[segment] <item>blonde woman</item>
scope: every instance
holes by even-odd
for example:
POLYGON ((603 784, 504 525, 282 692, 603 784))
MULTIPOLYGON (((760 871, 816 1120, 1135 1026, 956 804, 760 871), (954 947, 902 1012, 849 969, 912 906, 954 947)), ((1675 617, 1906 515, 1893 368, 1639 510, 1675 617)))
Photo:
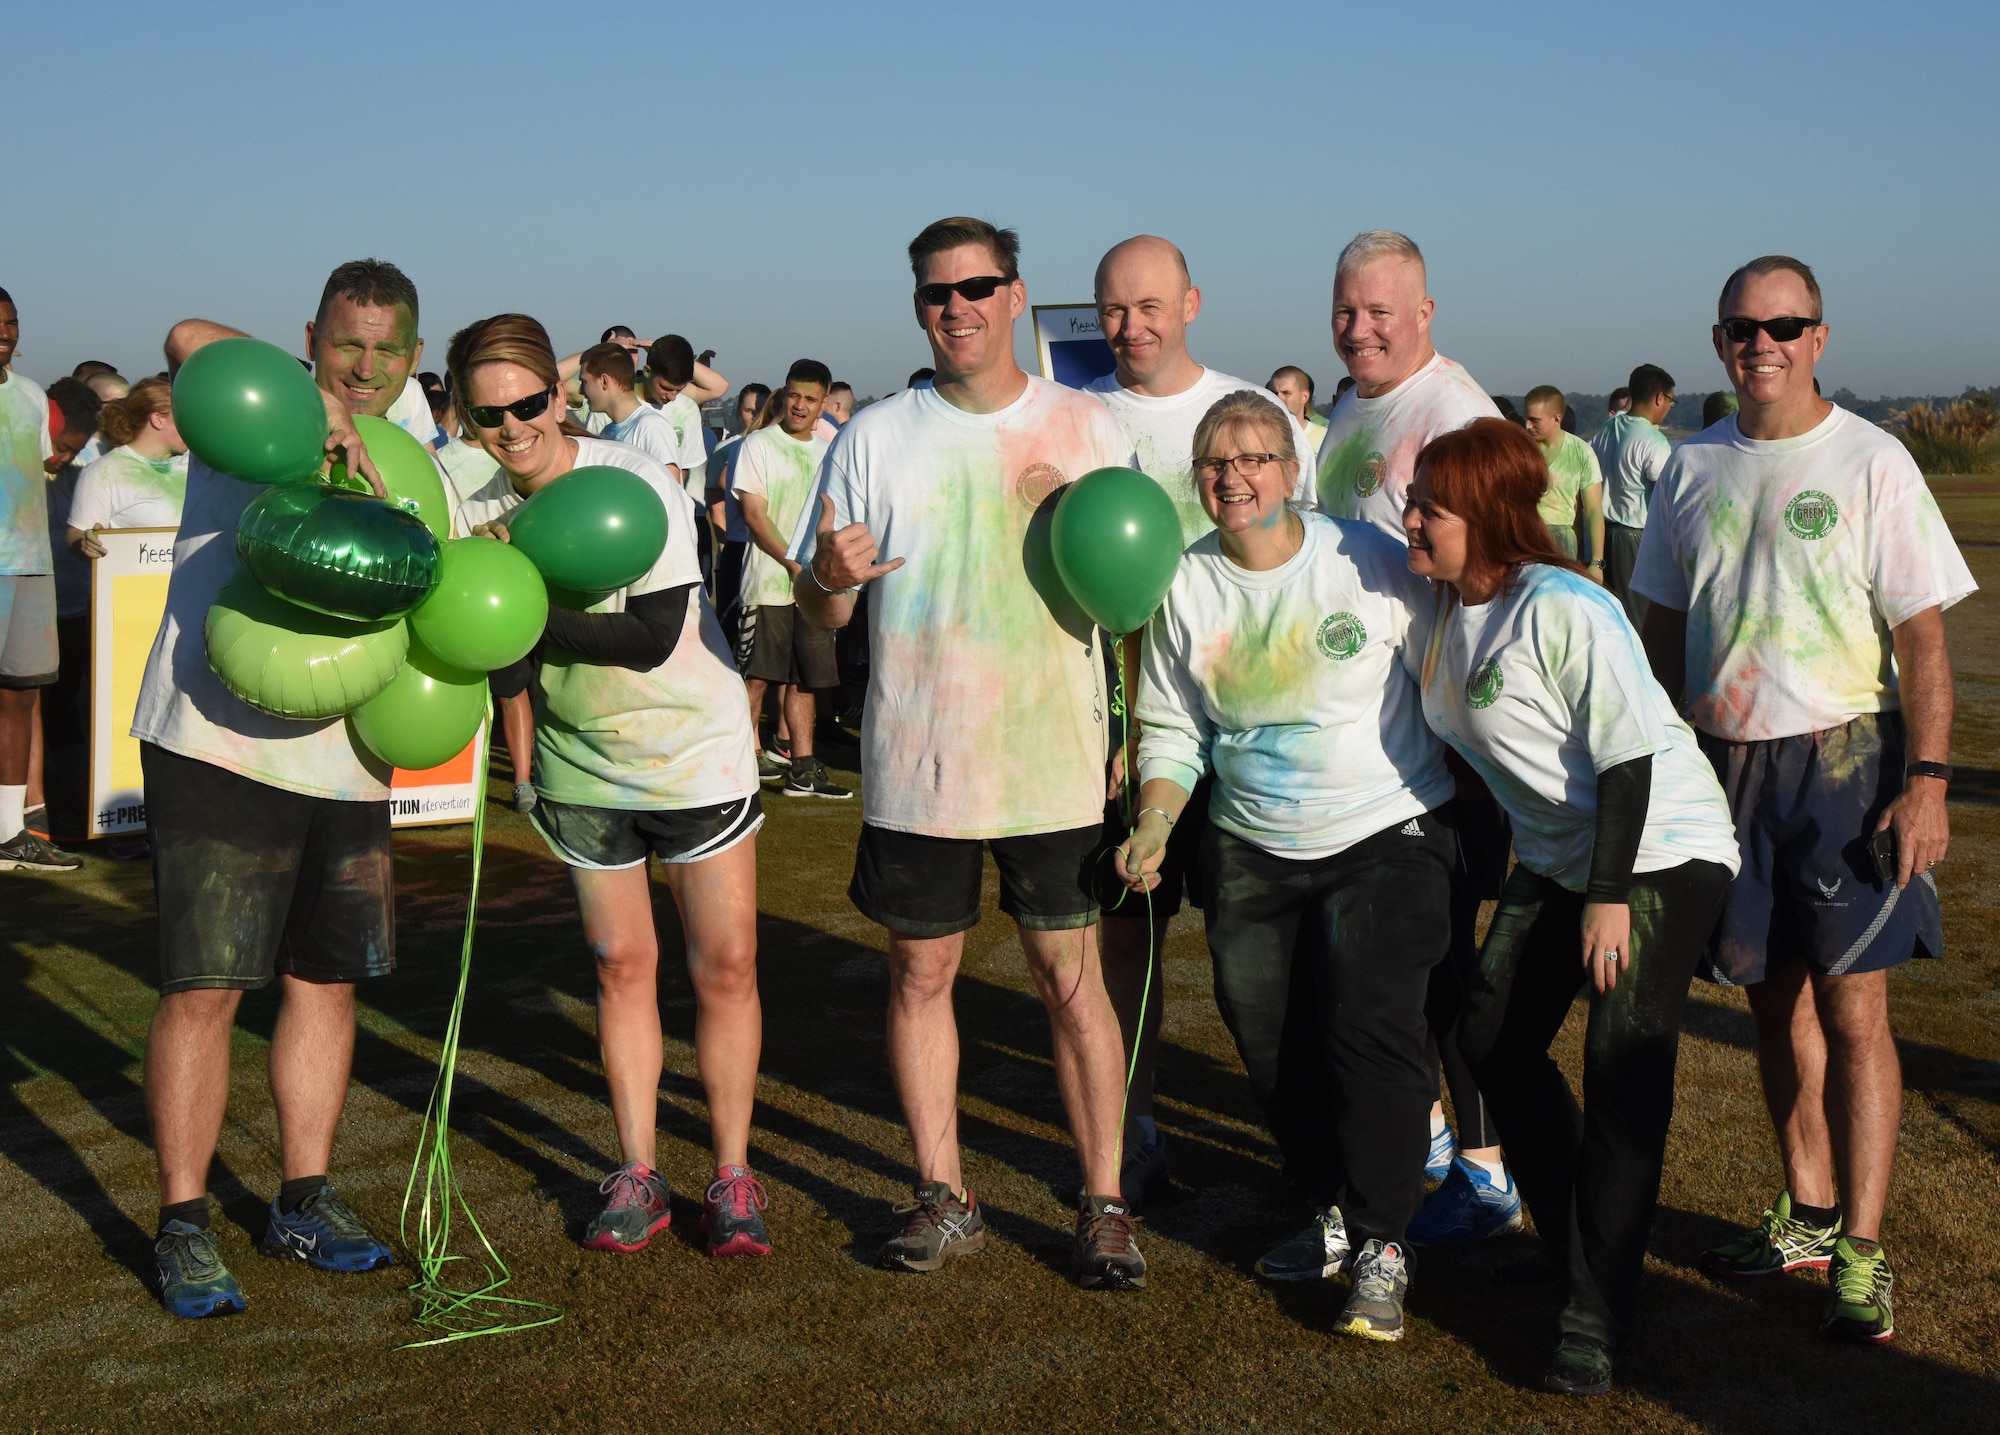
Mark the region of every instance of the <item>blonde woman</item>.
POLYGON ((138 381, 125 398, 104 405, 98 429, 108 450, 78 475, 65 538, 71 551, 88 560, 103 556, 105 550, 94 536, 98 530, 124 528, 178 528, 187 485, 186 447, 174 425, 169 381, 156 377, 138 381))

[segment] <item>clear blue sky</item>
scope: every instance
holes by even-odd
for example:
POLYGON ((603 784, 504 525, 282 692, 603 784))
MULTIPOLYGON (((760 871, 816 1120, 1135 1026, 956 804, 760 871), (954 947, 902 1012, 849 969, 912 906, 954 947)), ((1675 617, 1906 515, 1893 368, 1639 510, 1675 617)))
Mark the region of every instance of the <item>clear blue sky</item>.
POLYGON ((565 347, 585 344, 609 323, 687 334, 733 381, 776 380, 792 357, 819 356, 864 393, 893 390, 928 354, 910 314, 903 245, 929 219, 964 211, 1019 228, 1031 303, 1087 301, 1096 257, 1120 237, 1153 230, 1183 245, 1208 305, 1192 336, 1197 358, 1255 379, 1296 361, 1329 388, 1341 371, 1327 335, 1331 268, 1341 243, 1363 227, 1406 229, 1429 254, 1438 346, 1499 393, 1545 382, 1601 393, 1639 361, 1663 362, 1690 391, 1722 383, 1707 337, 1718 283, 1738 261, 1775 249, 1818 268, 1834 332, 1823 378, 1868 396, 2000 383, 1999 8, 1989 3, 1684 5, 1014 4, 978 8, 890 5, 194 4, 12 5, 4 26, 8 204, 0 216, 0 280, 23 308, 22 372, 46 380, 86 356, 149 372, 168 323, 191 313, 221 319, 294 347, 329 267, 362 254, 395 259, 419 285, 431 368, 457 325, 506 308, 536 313, 565 347))

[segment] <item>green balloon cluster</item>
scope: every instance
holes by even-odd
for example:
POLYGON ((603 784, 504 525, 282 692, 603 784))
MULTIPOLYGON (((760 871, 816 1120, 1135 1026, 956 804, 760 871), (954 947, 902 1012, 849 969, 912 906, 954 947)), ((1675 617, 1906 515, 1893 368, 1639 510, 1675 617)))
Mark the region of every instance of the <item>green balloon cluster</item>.
POLYGON ((1122 635, 1141 629, 1163 600, 1173 580, 1184 547, 1178 513, 1162 488, 1145 474, 1126 468, 1103 468, 1086 474, 1065 490, 1056 507, 1052 527, 1053 558, 1062 581, 1083 611, 1109 634, 1122 635))
POLYGON ((665 504, 649 483, 634 472, 613 466, 599 465, 576 468, 540 489, 504 519, 511 543, 529 558, 548 584, 577 593, 607 593, 637 581, 656 564, 666 544, 668 519, 665 504))
POLYGON ((190 450, 210 468, 238 479, 258 483, 285 483, 307 478, 320 470, 329 430, 324 403, 315 382, 299 362, 274 345, 244 336, 209 342, 190 356, 174 378, 171 404, 176 426, 190 450))
MULTIPOLYGON (((352 422, 383 482, 390 504, 417 516, 440 544, 451 537, 451 511, 436 463, 425 446, 396 423, 372 416, 357 416, 352 422)), ((332 468, 328 480, 341 487, 372 495, 373 490, 363 477, 349 475, 345 465, 337 462, 332 468)))
POLYGON ((418 639, 446 664, 464 671, 484 673, 509 666, 531 651, 546 625, 549 602, 546 586, 531 560, 508 544, 492 538, 478 536, 450 541, 442 547, 439 580, 430 595, 409 618, 418 639))
POLYGON ((408 629, 402 621, 357 622, 305 610, 274 596, 248 575, 239 574, 226 584, 205 619, 205 638, 210 664, 229 690, 248 704, 274 716, 302 720, 326 719, 351 711, 385 690, 403 663, 409 644, 408 629))
POLYGON ((363 622, 398 617, 413 610, 436 585, 439 566, 439 543, 415 514, 362 494, 314 483, 274 486, 251 503, 238 520, 236 548, 247 569, 270 593, 316 612, 363 622))
POLYGON ((457 756, 477 733, 488 711, 488 687, 484 673, 468 672, 447 664, 420 641, 411 641, 405 661, 386 688, 348 715, 355 733, 369 749, 398 768, 417 772, 436 767, 457 756))

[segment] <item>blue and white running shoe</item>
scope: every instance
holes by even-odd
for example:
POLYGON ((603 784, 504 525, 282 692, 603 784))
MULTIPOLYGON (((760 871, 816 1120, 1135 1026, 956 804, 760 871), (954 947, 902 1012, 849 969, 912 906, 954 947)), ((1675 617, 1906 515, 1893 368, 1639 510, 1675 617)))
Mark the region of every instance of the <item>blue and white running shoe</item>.
POLYGON ((176 1219, 165 1222, 154 1247, 157 1283, 162 1304, 170 1314, 189 1319, 239 1313, 247 1309, 247 1302, 235 1278, 221 1261, 211 1231, 176 1219))
POLYGON ((1414 1246, 1433 1247, 1466 1244, 1522 1228, 1522 1205, 1516 1184, 1507 1176, 1504 1186, 1494 1180, 1488 1173, 1463 1157, 1456 1157, 1443 1183, 1427 1197, 1406 1231, 1407 1240, 1414 1246))
POLYGON ((317 1269, 344 1273, 364 1271, 393 1264, 393 1255, 389 1248, 366 1231, 357 1214, 338 1197, 329 1185, 304 1198, 296 1212, 284 1215, 273 1201, 261 1249, 268 1256, 303 1260, 317 1269))
POLYGON ((1432 1137, 1423 1173, 1427 1181, 1443 1181, 1448 1175, 1459 1151, 1454 1130, 1447 1124, 1440 1132, 1432 1137))

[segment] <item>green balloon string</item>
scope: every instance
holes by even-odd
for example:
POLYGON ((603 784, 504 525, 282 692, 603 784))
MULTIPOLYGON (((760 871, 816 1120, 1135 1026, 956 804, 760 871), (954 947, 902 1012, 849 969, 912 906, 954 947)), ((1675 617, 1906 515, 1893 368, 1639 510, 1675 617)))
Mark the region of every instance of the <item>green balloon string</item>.
POLYGON ((461 951, 459 979, 440 1052, 439 1072, 427 1106, 402 1209, 399 1232, 419 1274, 409 1288, 417 1299, 416 1326, 435 1335, 403 1344, 402 1349, 423 1348, 481 1336, 518 1332, 549 1325, 563 1319, 563 1311, 548 1304, 497 1294, 513 1277, 480 1225, 455 1176, 449 1144, 450 1109, 471 966, 482 867, 485 803, 482 793, 473 819, 471 884, 461 951), (454 1205, 470 1229, 483 1255, 454 1254, 450 1251, 454 1205), (463 1261, 479 1271, 478 1281, 462 1289, 447 1281, 448 1268, 463 1261), (413 1203, 417 1203, 414 1240, 411 1233, 413 1203))
MULTIPOLYGON (((1144 1037, 1145 1024, 1152 991, 1155 941, 1153 906, 1150 892, 1144 894, 1147 929, 1145 976, 1121 1105, 1116 1151, 1116 1167, 1122 1172, 1130 1098, 1144 1037)), ((1128 732, 1121 727, 1120 745, 1127 758, 1124 775, 1124 817, 1132 825, 1128 837, 1136 833, 1136 805, 1138 798, 1138 785, 1132 769, 1128 732)), ((1121 636, 1107 634, 1114 646, 1114 686, 1110 707, 1111 715, 1123 719, 1127 714, 1124 667, 1121 636)), ((1107 912, 1118 910, 1133 890, 1122 885, 1116 899, 1103 905, 1107 912)))

